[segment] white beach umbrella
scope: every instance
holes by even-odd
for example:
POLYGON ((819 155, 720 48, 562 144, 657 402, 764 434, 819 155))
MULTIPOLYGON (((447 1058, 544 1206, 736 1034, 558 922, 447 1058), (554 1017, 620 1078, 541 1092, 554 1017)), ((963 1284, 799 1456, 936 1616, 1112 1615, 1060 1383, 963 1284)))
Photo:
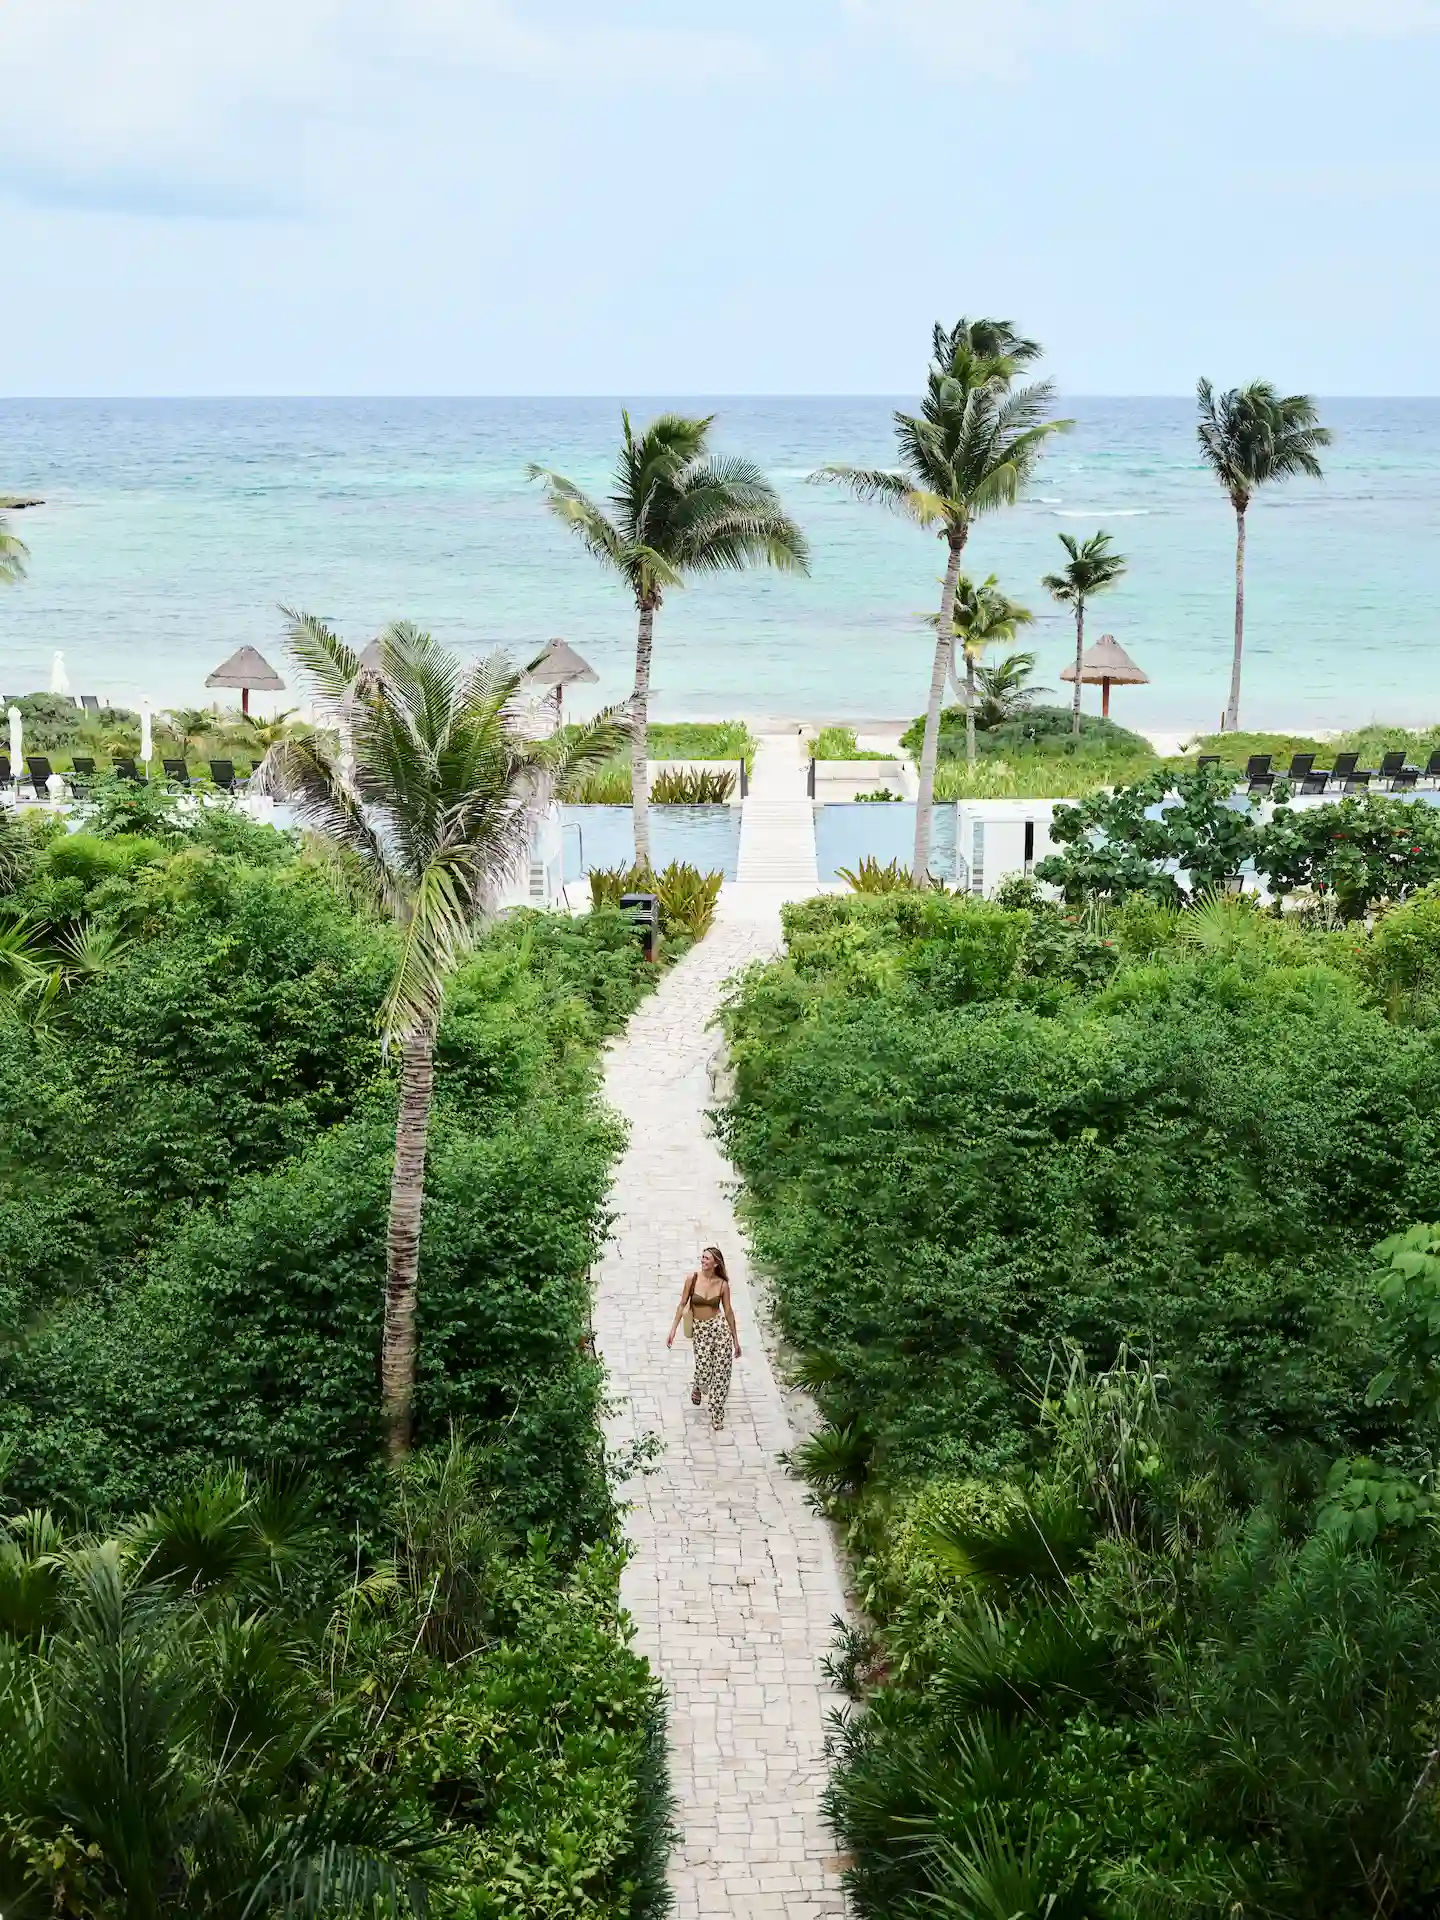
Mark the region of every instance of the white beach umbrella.
POLYGON ((147 770, 153 753, 151 707, 148 698, 143 698, 140 704, 140 757, 142 764, 147 770))
POLYGON ((10 745, 10 760, 12 776, 16 783, 18 793, 18 784, 23 767, 23 720, 19 708, 11 704, 8 710, 10 745))
POLYGON ((69 695, 71 691, 67 673, 65 668, 63 651, 56 650, 53 657, 50 679, 50 693, 63 696, 69 695))

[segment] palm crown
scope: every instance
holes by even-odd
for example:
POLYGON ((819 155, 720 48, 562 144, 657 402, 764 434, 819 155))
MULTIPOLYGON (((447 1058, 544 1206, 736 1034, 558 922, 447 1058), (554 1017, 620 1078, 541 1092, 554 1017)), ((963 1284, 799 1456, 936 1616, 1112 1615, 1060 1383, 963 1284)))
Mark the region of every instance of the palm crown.
POLYGON ((1063 604, 1074 605, 1116 584, 1125 572, 1127 564, 1125 557, 1114 551, 1109 533, 1100 531, 1082 541, 1063 533, 1058 536, 1068 558, 1061 572, 1043 575, 1041 583, 1054 599, 1063 604))
POLYGON ((553 784, 613 751, 617 731, 607 718, 579 734, 529 739, 518 725, 515 707, 524 675, 495 653, 467 666, 431 636, 408 623, 392 624, 380 638, 380 671, 363 671, 359 655, 318 618, 287 610, 292 647, 322 700, 341 721, 349 752, 337 758, 322 734, 280 738, 270 748, 261 769, 261 787, 291 801, 301 820, 356 858, 380 900, 403 931, 402 953, 384 1018, 387 1039, 435 1022, 447 976, 468 948, 503 882, 528 849, 533 820, 553 784))
POLYGON ((1034 616, 1029 609, 1011 599, 1000 590, 996 576, 992 575, 980 583, 961 573, 957 581, 953 619, 954 630, 967 657, 978 657, 993 641, 1014 639, 1017 628, 1033 624, 1034 616))
POLYGON ((0 516, 0 583, 15 583, 24 577, 29 550, 20 539, 11 533, 4 519, 0 516))
POLYGON ((605 504, 595 501, 565 476, 532 463, 528 476, 544 481, 548 506, 598 560, 626 578, 638 607, 658 608, 667 589, 681 586, 689 574, 737 570, 756 563, 802 572, 808 564, 808 549, 802 531, 785 515, 775 491, 759 467, 748 459, 711 455, 707 439, 714 417, 694 418, 665 413, 637 434, 626 411, 619 462, 605 504))
POLYGON ((1272 383, 1260 381, 1216 395, 1210 382, 1202 378, 1197 385, 1198 414, 1197 433, 1203 458, 1228 493, 1237 512, 1244 512, 1256 487, 1292 476, 1323 477, 1317 451, 1331 443, 1331 431, 1319 424, 1317 407, 1308 395, 1281 396, 1272 383))

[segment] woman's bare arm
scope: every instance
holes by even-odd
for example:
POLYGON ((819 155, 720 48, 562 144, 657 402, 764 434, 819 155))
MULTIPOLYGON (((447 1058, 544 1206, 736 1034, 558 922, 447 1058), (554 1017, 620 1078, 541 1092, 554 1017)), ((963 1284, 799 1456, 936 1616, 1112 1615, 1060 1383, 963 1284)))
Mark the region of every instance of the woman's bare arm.
POLYGON ((667 1337, 666 1346, 673 1345, 674 1339, 697 1279, 697 1274, 693 1272, 687 1276, 667 1337))

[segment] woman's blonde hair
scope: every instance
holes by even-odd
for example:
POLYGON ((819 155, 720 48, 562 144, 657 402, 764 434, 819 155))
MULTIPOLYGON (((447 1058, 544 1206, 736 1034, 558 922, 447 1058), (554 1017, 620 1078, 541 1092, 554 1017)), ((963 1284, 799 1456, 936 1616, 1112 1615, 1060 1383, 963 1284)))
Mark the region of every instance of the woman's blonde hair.
POLYGON ((724 1284, 729 1284, 729 1278, 723 1253, 718 1246, 708 1246, 702 1249, 702 1261, 705 1254, 711 1255, 714 1261, 717 1274, 724 1284))

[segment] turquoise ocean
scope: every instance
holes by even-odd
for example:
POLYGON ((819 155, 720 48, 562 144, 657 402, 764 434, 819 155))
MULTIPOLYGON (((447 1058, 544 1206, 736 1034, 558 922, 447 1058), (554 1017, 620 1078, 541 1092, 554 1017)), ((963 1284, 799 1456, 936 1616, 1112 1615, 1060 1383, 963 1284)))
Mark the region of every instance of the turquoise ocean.
MULTIPOLYGON (((523 660, 562 634, 601 672, 600 700, 626 692, 634 619, 624 594, 547 515, 524 467, 535 459, 603 492, 619 425, 620 403, 599 399, 0 401, 0 492, 43 495, 46 505, 12 516, 32 552, 28 579, 0 594, 0 681, 6 694, 47 685, 53 651, 63 648, 73 691, 164 706, 202 700, 204 675, 239 643, 253 643, 285 669, 280 602, 321 613, 362 643, 390 618, 409 617, 466 650, 502 645, 523 660)), ((920 620, 938 598, 939 542, 805 479, 821 462, 888 463, 894 398, 733 398, 632 402, 637 419, 668 406, 716 413, 716 445, 762 462, 812 540, 808 579, 759 574, 703 580, 669 598, 657 627, 656 712, 662 715, 900 716, 919 710, 928 679, 929 633, 920 620)), ((1244 724, 1301 726, 1440 719, 1440 400, 1326 399, 1320 410, 1335 434, 1323 483, 1293 482, 1260 496, 1250 514, 1244 724)), ((1056 689, 1072 630, 1038 584, 1061 557, 1056 535, 1108 529, 1131 565, 1122 587, 1093 606, 1091 632, 1112 631, 1152 678, 1150 687, 1115 693, 1114 717, 1151 729, 1212 727, 1225 701, 1232 622, 1233 514, 1198 458, 1189 399, 1066 399, 1075 430, 1057 440, 1022 502, 977 524, 966 563, 1033 608, 1041 682, 1056 689)))

